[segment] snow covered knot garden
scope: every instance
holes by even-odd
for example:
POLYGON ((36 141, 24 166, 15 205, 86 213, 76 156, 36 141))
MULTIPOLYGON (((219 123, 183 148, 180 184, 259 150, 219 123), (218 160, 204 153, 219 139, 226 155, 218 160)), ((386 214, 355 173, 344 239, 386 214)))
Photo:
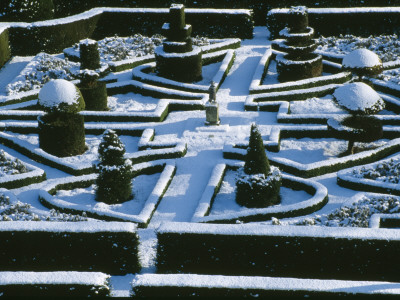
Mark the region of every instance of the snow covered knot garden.
MULTIPOLYGON (((162 296, 238 297, 305 296, 398 296, 400 292, 398 276, 400 228, 400 105, 398 35, 400 9, 396 7, 353 8, 331 8, 337 2, 306 6, 269 8, 266 25, 257 10, 231 8, 199 8, 195 5, 169 4, 164 8, 107 7, 95 8, 67 16, 61 14, 65 6, 54 0, 46 16, 37 16, 41 20, 13 19, 16 11, 7 9, 0 17, 0 124, 0 296, 109 296, 143 298, 162 296)), ((36 8, 47 1, 36 0, 31 2, 36 8)))

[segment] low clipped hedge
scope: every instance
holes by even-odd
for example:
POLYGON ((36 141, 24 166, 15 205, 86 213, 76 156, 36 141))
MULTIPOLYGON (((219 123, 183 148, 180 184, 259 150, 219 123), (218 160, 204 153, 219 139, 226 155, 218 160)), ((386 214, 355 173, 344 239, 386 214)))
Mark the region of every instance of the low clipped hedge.
POLYGON ((289 297, 319 299, 323 297, 332 297, 349 296, 352 298, 360 299, 377 297, 381 298, 385 297, 396 297, 397 282, 385 282, 387 289, 379 289, 383 282, 359 281, 352 281, 351 283, 339 280, 306 279, 298 278, 283 278, 252 276, 234 276, 212 275, 184 274, 139 274, 134 277, 132 284, 131 296, 137 299, 146 299, 159 296, 175 298, 181 297, 188 298, 212 299, 217 298, 247 298, 278 299, 274 297, 289 297))
MULTIPOLYGON (((288 159, 283 159, 278 156, 273 155, 269 155, 269 160, 271 164, 280 168, 284 172, 304 178, 309 178, 338 171, 343 169, 352 167, 377 161, 378 160, 400 151, 399 139, 395 139, 383 146, 373 150, 369 150, 355 154, 339 158, 335 158, 327 161, 322 161, 306 164, 299 163, 288 159)), ((314 138, 329 137, 329 132, 326 131, 326 127, 318 126, 314 130, 305 128, 291 129, 282 129, 280 133, 280 138, 286 138, 290 137, 301 138, 305 137, 314 138)), ((230 146, 225 146, 223 153, 224 158, 229 159, 233 159, 244 160, 246 150, 234 148, 230 146)))
POLYGON ((0 272, 0 294, 4 297, 58 297, 61 295, 64 297, 105 297, 110 296, 110 292, 109 275, 98 272, 61 272, 34 272, 19 271, 15 272, 0 272))
POLYGON ((132 178, 143 174, 152 175, 150 174, 161 173, 159 178, 150 195, 143 204, 143 207, 139 213, 133 214, 128 211, 124 212, 118 211, 110 211, 100 208, 92 207, 88 205, 83 206, 63 200, 58 199, 54 195, 60 190, 70 190, 78 188, 87 188, 96 182, 97 174, 86 175, 48 184, 44 189, 39 192, 39 201, 46 207, 58 210, 65 213, 79 214, 84 212, 89 217, 106 221, 130 222, 136 224, 140 228, 146 228, 151 219, 163 196, 170 184, 176 172, 176 166, 173 164, 167 164, 164 160, 160 161, 142 164, 138 164, 134 166, 132 178))
POLYGON ((136 225, 128 223, 110 222, 48 222, 44 221, 36 222, 13 221, 0 223, 0 236, 2 243, 0 250, 0 268, 4 271, 50 271, 54 270, 65 271, 97 271, 117 275, 123 275, 129 273, 136 273, 141 269, 138 257, 138 238, 136 225))
POLYGON ((326 188, 320 184, 312 181, 294 177, 293 176, 283 175, 282 180, 282 186, 292 189, 304 191, 311 195, 309 199, 292 205, 279 205, 262 208, 249 209, 236 212, 214 215, 209 215, 215 198, 219 191, 220 187, 225 175, 226 169, 237 169, 238 166, 219 164, 215 168, 199 202, 191 221, 203 223, 222 223, 253 222, 270 220, 272 217, 283 218, 295 217, 312 213, 322 208, 328 201, 328 192, 326 188))
POLYGON ((291 226, 244 224, 232 225, 180 223, 164 223, 157 230, 158 245, 157 252, 157 272, 162 274, 177 273, 263 276, 355 280, 398 280, 398 270, 397 266, 400 262, 400 258, 397 254, 400 241, 397 231, 387 229, 341 228, 335 228, 312 226, 291 226))

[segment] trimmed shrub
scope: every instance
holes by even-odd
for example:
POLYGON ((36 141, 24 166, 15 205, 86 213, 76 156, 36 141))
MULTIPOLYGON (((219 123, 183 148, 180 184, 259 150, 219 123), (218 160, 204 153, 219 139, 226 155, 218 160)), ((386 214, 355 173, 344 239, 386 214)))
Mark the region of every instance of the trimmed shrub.
POLYGON ((39 141, 40 148, 53 155, 60 157, 72 156, 81 154, 86 151, 84 121, 84 117, 78 114, 60 113, 53 113, 38 117, 39 141))
POLYGON ((92 87, 87 87, 79 85, 80 90, 82 94, 83 98, 85 102, 86 110, 95 111, 106 111, 108 110, 107 101, 108 99, 107 94, 106 83, 101 81, 95 81, 94 86, 92 87))
POLYGON ((265 207, 279 203, 279 192, 281 184, 281 175, 278 168, 271 168, 267 157, 261 135, 256 125, 252 124, 248 150, 245 159, 244 169, 239 170, 236 183, 237 190, 236 197, 236 202, 241 205, 248 207, 265 207))
POLYGON ((102 142, 100 143, 98 152, 100 161, 96 168, 96 170, 99 174, 96 180, 96 201, 108 203, 108 204, 121 203, 130 200, 132 197, 132 164, 130 160, 124 158, 125 150, 125 146, 120 140, 117 134, 112 130, 106 130, 103 135, 102 142))
POLYGON ((85 69, 94 70, 100 68, 100 58, 97 41, 89 39, 85 39, 80 41, 79 45, 80 53, 80 57, 81 69, 85 69))

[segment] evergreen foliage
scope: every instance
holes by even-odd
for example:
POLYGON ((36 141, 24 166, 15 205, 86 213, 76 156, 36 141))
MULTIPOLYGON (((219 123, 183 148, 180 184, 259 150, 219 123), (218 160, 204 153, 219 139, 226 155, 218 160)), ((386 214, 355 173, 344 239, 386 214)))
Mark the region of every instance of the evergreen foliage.
POLYGON ((96 167, 97 172, 99 173, 96 182, 96 201, 112 204, 121 203, 129 200, 133 197, 132 192, 132 164, 130 160, 124 158, 125 151, 125 147, 114 130, 106 130, 103 135, 102 141, 99 146, 98 152, 100 161, 96 167))
POLYGON ((246 156, 245 161, 244 172, 247 174, 262 174, 267 175, 270 171, 270 167, 261 135, 256 125, 252 123, 251 127, 251 131, 249 141, 249 145, 246 156))
POLYGON ((275 167, 270 167, 263 143, 261 135, 256 125, 252 124, 248 147, 243 170, 239 170, 236 183, 237 190, 236 195, 236 202, 240 205, 251 208, 260 208, 278 204, 280 201, 279 193, 282 179, 279 169, 275 167))

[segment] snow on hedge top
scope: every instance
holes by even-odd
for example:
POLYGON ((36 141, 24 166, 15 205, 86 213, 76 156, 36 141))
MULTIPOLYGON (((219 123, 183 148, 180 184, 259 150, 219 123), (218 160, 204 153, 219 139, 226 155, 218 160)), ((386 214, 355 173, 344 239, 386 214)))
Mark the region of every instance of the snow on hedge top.
POLYGON ((369 114, 378 112, 384 108, 384 103, 378 93, 373 90, 370 86, 364 83, 360 82, 353 83, 349 83, 339 87, 334 91, 333 96, 334 98, 340 106, 353 113, 360 113, 369 114))
POLYGON ((39 93, 39 99, 38 104, 45 110, 49 112, 55 112, 53 111, 75 113, 80 111, 85 108, 85 104, 82 96, 78 88, 72 83, 66 80, 62 79, 57 79, 50 81, 43 86, 39 93))
POLYGON ((350 68, 370 68, 383 65, 382 64, 382 62, 378 55, 371 51, 367 49, 356 49, 348 54, 344 57, 342 63, 343 67, 350 68))

